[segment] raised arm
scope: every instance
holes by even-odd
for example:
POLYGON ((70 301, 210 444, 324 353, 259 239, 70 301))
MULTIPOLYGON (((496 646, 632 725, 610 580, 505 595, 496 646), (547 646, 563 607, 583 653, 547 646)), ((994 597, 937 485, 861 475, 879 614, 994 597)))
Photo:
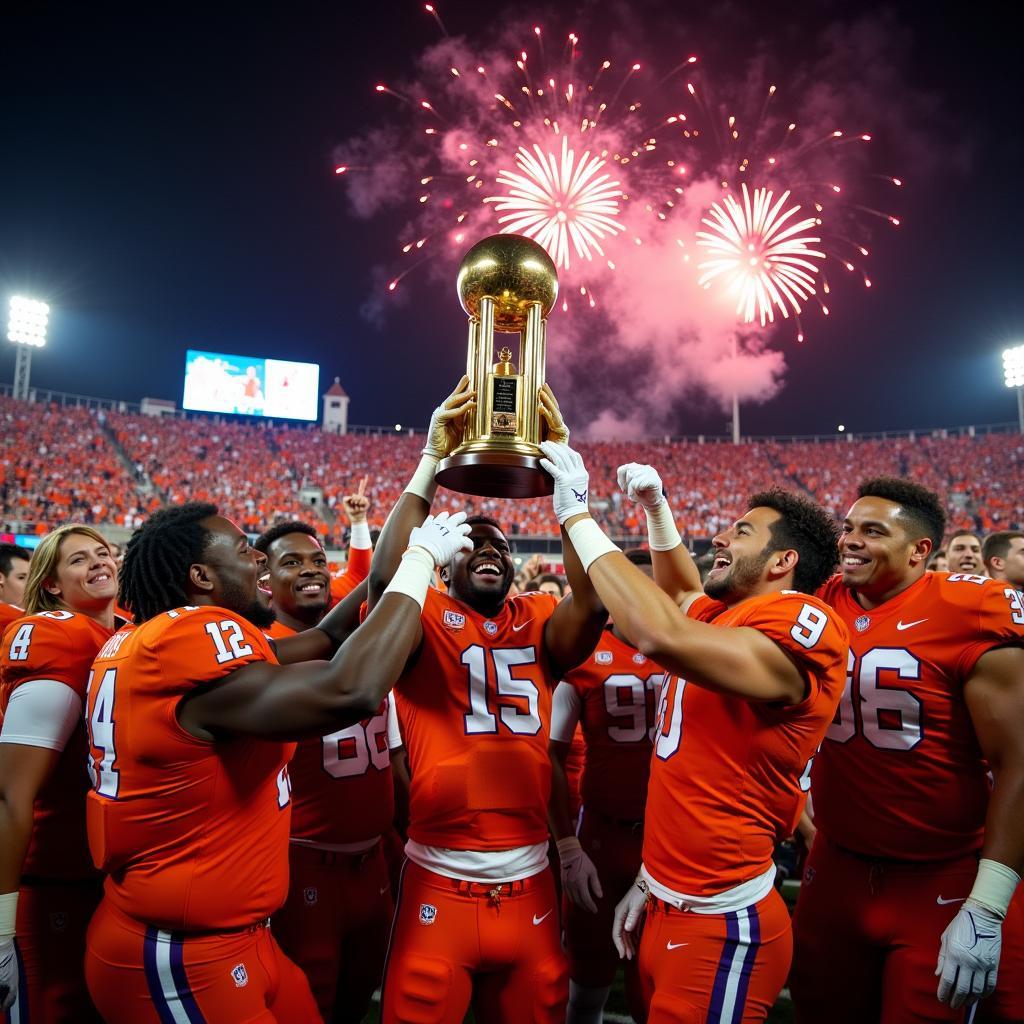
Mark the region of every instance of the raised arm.
POLYGON ((557 471, 554 499, 555 512, 560 524, 563 544, 563 560, 571 593, 561 601, 549 619, 545 629, 545 648, 555 674, 560 676, 583 661, 596 647, 607 619, 607 612, 584 569, 564 527, 565 520, 587 508, 588 477, 580 456, 565 444, 548 440, 540 445, 546 457, 540 464, 550 472, 557 471))
POLYGON ((420 462, 412 478, 389 516, 380 536, 371 562, 368 606, 373 610, 397 570, 406 547, 409 531, 421 523, 430 510, 436 489, 434 477, 438 463, 450 453, 461 439, 463 418, 475 405, 474 392, 469 386, 469 377, 464 375, 454 391, 432 414, 427 439, 420 462))
POLYGON ((655 582, 676 604, 685 610, 702 591, 699 572, 675 525, 660 476, 654 468, 648 465, 629 463, 617 468, 617 479, 620 488, 629 500, 639 503, 644 508, 648 529, 648 541, 651 554, 655 582))
MULTIPOLYGON (((581 562, 617 629, 640 651, 671 672, 685 677, 688 681, 757 701, 796 703, 803 699, 806 683, 801 671, 780 647, 758 630, 744 627, 717 627, 688 618, 671 598, 622 554, 590 516, 583 498, 589 485, 564 465, 557 465, 550 458, 541 464, 556 478, 556 497, 563 480, 577 499, 577 509, 571 514, 559 513, 581 562)), ((577 452, 571 454, 583 465, 577 452)))
POLYGON ((964 690, 965 700, 981 749, 993 772, 994 784, 987 811, 983 846, 976 879, 969 897, 942 935, 937 972, 940 976, 938 999, 957 1007, 989 995, 995 986, 1001 951, 1001 925, 1024 868, 1024 721, 1024 648, 1006 647, 989 651, 978 660, 964 690))
POLYGON ((326 733, 361 720, 374 712, 399 677, 420 636, 420 615, 437 566, 447 564, 456 552, 470 545, 464 513, 444 512, 411 531, 408 548, 377 606, 329 662, 319 661, 283 666, 262 662, 250 663, 192 695, 180 704, 179 719, 184 728, 199 738, 211 740, 224 735, 240 734, 292 740, 326 733))

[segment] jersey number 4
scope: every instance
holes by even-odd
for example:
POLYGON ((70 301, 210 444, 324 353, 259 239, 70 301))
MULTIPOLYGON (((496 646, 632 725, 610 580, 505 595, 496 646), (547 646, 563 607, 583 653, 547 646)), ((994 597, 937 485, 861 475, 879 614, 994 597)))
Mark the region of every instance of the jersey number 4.
POLYGON ((115 745, 115 726, 114 713, 116 693, 116 669, 111 668, 104 671, 97 685, 94 672, 90 671, 87 686, 87 723, 90 747, 99 755, 90 754, 88 769, 95 791, 101 796, 117 799, 121 774, 114 766, 116 758, 115 745))
POLYGON ((920 663, 909 651, 899 648, 874 648, 857 659, 850 650, 846 686, 834 720, 826 732, 827 739, 840 744, 846 743, 855 736, 859 728, 866 741, 878 749, 909 752, 923 739, 921 700, 910 691, 884 682, 884 678, 912 681, 920 679, 920 663))

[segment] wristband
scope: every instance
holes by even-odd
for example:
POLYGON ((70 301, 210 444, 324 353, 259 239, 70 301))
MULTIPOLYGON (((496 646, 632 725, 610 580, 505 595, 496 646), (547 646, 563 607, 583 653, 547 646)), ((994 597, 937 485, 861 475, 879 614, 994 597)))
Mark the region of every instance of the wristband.
POLYGON ((667 500, 663 499, 655 508, 645 509, 648 529, 648 541, 651 551, 666 551, 671 550, 680 545, 682 541, 674 521, 667 500))
POLYGON ((416 470, 404 491, 417 495, 426 501, 428 505, 432 504, 437 487, 434 478, 439 459, 433 455, 424 453, 416 470))
POLYGON ((997 861, 983 858, 980 862, 974 885, 968 899, 984 907, 1001 918, 1005 917, 1009 904, 1021 877, 1009 867, 997 861))
POLYGON ((556 846, 560 860, 564 860, 567 853, 583 849, 577 837, 573 836, 569 836, 557 841, 556 846))
POLYGON ((350 535, 350 548, 365 550, 370 549, 372 545, 371 537, 368 522, 364 520, 352 524, 350 535))
POLYGON ((416 601, 422 610, 424 606, 428 589, 434 577, 435 564, 433 556, 425 547, 415 546, 406 550, 392 579, 386 588, 382 597, 390 593, 398 593, 406 595, 416 601))
POLYGON ((608 538, 594 520, 589 516, 576 522, 567 529, 568 536, 582 564, 585 571, 589 573, 590 566, 599 558, 611 552, 617 552, 621 550, 608 538))
POLYGON ((0 940, 8 939, 14 936, 16 929, 16 916, 19 893, 15 892, 0 894, 0 940))

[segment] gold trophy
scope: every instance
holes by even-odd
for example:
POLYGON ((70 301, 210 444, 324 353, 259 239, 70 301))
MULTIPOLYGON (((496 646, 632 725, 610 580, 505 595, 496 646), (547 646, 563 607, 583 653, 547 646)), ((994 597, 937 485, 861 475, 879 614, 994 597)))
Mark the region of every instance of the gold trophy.
POLYGON ((467 374, 477 395, 475 408, 466 416, 462 443, 439 464, 435 479, 445 487, 463 493, 492 497, 519 498, 545 495, 553 492, 553 480, 540 466, 541 423, 537 395, 545 380, 546 346, 546 319, 555 302, 558 289, 556 268, 544 248, 529 238, 513 234, 496 234, 476 243, 463 258, 457 280, 458 299, 469 318, 467 374), (511 348, 505 346, 495 355, 495 333, 519 335, 517 362, 513 362, 511 348))

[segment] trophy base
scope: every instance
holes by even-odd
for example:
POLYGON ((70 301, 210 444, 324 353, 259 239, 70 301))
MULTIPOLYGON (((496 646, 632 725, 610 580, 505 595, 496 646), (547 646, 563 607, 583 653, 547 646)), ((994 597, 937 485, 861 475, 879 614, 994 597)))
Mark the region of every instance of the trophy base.
POLYGON ((439 484, 451 490, 471 495, 502 498, 519 498, 536 497, 553 494, 554 479, 541 468, 537 457, 496 450, 483 452, 467 452, 450 456, 440 462, 434 478, 439 484))

